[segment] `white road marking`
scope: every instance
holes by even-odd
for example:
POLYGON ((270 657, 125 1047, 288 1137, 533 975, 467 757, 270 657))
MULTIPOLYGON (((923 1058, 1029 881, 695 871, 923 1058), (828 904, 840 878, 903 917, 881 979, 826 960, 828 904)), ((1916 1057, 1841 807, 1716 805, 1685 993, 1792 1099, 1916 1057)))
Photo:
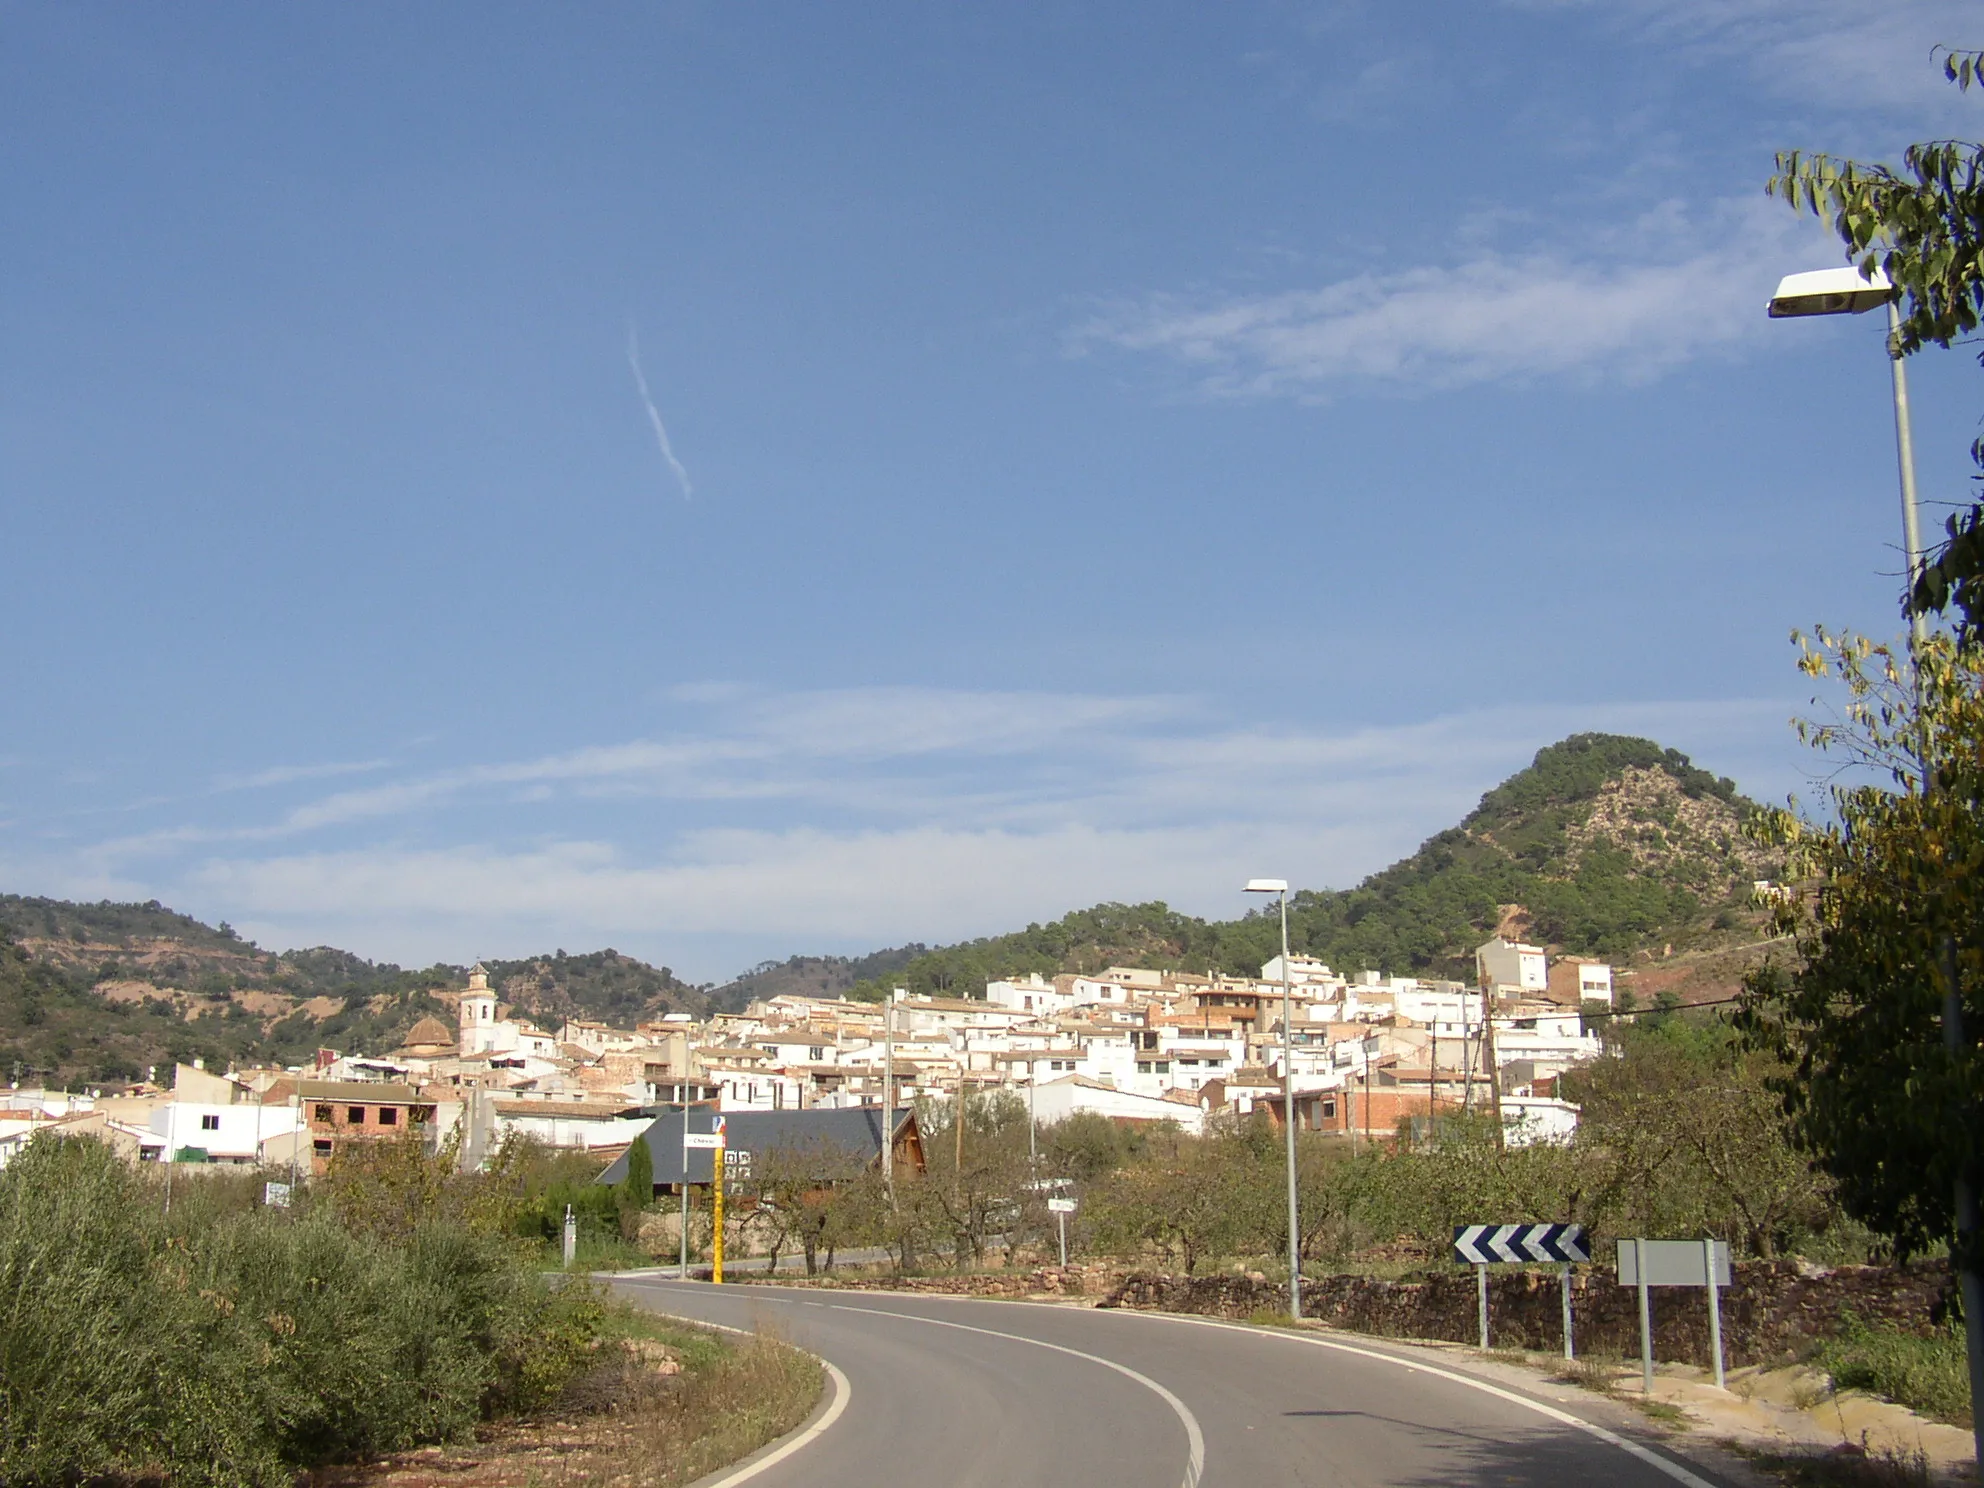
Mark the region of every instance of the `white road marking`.
MULTIPOLYGON (((844 1414, 852 1394, 851 1384, 842 1370, 831 1361, 814 1354, 827 1373, 835 1395, 824 1412, 812 1424, 797 1431, 771 1450, 722 1476, 699 1481, 693 1488, 733 1488, 787 1458, 825 1433, 844 1414)), ((750 1337, 752 1331, 677 1314, 663 1313, 657 1310, 655 1314, 695 1325, 750 1337)))
POLYGON ((882 1316, 1020 1342, 1067 1355, 1108 1368, 1129 1378, 1155 1393, 1170 1407, 1185 1429, 1188 1442, 1188 1458, 1181 1488, 1197 1488, 1204 1468, 1205 1450, 1203 1433, 1195 1416, 1177 1395, 1157 1381, 1127 1366, 1107 1358, 1031 1337, 879 1308, 834 1304, 832 1309, 868 1316, 882 1316))
POLYGON ((1254 1337, 1272 1337, 1382 1361, 1412 1372, 1431 1375, 1524 1407, 1549 1419, 1585 1433, 1627 1453, 1688 1488, 1718 1488, 1707 1479, 1633 1441, 1587 1420, 1469 1375, 1390 1354, 1308 1334, 1253 1327, 1211 1319, 1123 1309, 1120 1313, 1175 1323, 1182 1323, 1244 1333, 1254 1337))

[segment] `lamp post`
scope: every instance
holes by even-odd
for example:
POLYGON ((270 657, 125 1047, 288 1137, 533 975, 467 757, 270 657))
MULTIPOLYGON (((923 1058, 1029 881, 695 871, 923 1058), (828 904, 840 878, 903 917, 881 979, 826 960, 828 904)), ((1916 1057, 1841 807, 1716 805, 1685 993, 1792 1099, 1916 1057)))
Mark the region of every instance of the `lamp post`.
MULTIPOLYGON (((1897 344, 1900 329, 1899 292, 1881 270, 1865 276, 1857 267, 1846 267, 1789 275, 1781 281, 1767 308, 1771 318, 1864 313, 1880 305, 1886 305, 1900 492, 1907 559, 1911 654, 1921 647, 1927 636, 1926 618, 1911 602, 1925 565, 1919 526, 1909 402, 1904 361, 1897 344)), ((1959 1266, 1958 1277, 1965 1321, 1969 1379, 1974 1417, 1974 1455, 1984 1464, 1984 1390, 1984 1277, 1972 1262, 1959 1266)), ((1942 1034, 1945 1050, 1954 1058, 1967 1045, 1954 940, 1945 934, 1938 948, 1943 990, 1942 1034)), ((1979 1201, 1968 1170, 1960 1170, 1954 1185, 1954 1207, 1959 1244, 1980 1229, 1979 1201)), ((1927 794, 1931 779, 1927 724, 1923 719, 1921 742, 1922 789, 1927 794)), ((1922 712, 1919 661, 1914 678, 1918 715, 1922 712)))
MULTIPOLYGON (((1854 266, 1786 275, 1767 305, 1771 319, 1863 313, 1885 304, 1891 339, 1901 328, 1897 290, 1879 269, 1867 278, 1854 266)), ((1923 570, 1923 552, 1920 535, 1909 403, 1904 360, 1890 345, 1890 361, 1908 586, 1911 596, 1923 570)), ((1911 642, 1918 647, 1926 637, 1926 617, 1911 609, 1911 642)))
POLYGON ((1277 895, 1280 919, 1283 1050, 1284 1123, 1288 1216, 1289 1303, 1291 1319, 1299 1321, 1301 1317, 1301 1289, 1299 1235, 1299 1208, 1296 1163, 1296 1116, 1293 1099, 1292 1046, 1292 987, 1287 922, 1287 881, 1277 879, 1251 879, 1242 892, 1277 895))

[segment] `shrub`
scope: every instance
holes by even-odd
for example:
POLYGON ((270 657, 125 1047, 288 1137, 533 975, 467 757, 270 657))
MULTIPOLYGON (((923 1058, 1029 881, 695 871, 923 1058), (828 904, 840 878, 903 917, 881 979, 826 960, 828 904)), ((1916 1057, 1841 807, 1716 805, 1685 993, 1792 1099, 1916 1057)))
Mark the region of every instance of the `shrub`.
POLYGON ((40 1137, 0 1175, 0 1481, 29 1486, 133 1475, 222 1488, 290 1482, 295 1469, 461 1436, 483 1415, 536 1410, 550 1404, 591 1356, 605 1319, 599 1294, 583 1282, 552 1290, 514 1242, 399 1203, 361 1207, 360 1230, 345 1227, 332 1204, 298 1214, 245 1208, 218 1190, 163 1214, 160 1194, 97 1142, 40 1137))
POLYGON ((1859 1388, 1941 1421, 1968 1426, 1972 1420, 1965 1342, 1961 1325, 1952 1321, 1935 1334, 1925 1337, 1885 1325, 1871 1325, 1849 1314, 1839 1335, 1822 1345, 1816 1360, 1831 1376, 1836 1389, 1859 1388))

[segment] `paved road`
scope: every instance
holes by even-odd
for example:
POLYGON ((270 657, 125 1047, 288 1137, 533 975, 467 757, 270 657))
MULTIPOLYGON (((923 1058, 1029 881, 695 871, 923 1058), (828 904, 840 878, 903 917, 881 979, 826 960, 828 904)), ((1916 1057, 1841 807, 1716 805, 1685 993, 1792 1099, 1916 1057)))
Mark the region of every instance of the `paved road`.
POLYGON ((1622 1436, 1619 1408, 1532 1396, 1460 1374, 1436 1357, 1364 1340, 1278 1333, 1160 1315, 1028 1304, 750 1285, 730 1287, 648 1278, 615 1281, 617 1291, 658 1310, 736 1327, 767 1325, 840 1368, 852 1389, 844 1411, 827 1430, 752 1479, 752 1488, 873 1488, 877 1484, 915 1484, 919 1488, 1014 1488, 1018 1485, 1081 1485, 1087 1488, 1209 1488, 1326 1485, 1330 1488, 1470 1488, 1488 1484, 1538 1488, 1721 1488, 1714 1475, 1622 1436))

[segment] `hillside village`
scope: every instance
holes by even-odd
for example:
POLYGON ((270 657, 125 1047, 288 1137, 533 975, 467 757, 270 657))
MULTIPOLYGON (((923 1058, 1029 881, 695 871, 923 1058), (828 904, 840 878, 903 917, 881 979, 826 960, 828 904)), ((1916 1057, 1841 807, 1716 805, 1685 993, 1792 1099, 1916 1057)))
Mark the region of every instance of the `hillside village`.
POLYGON ((0 1165, 37 1131, 93 1132, 138 1161, 242 1164, 320 1174, 344 1145, 420 1131, 430 1151, 454 1142, 464 1167, 477 1165, 510 1135, 606 1157, 624 1149, 662 1113, 690 1103, 730 1112, 848 1109, 1012 1091, 1044 1125, 1086 1111, 1119 1123, 1169 1122, 1194 1133, 1219 1116, 1264 1113, 1278 1125, 1285 1119, 1283 1058, 1290 1060, 1297 1129, 1368 1139, 1393 1137, 1403 1123, 1458 1109, 1496 1110, 1512 1143, 1565 1139, 1578 1111, 1555 1093, 1558 1076, 1603 1049, 1588 1019, 1613 1010, 1613 968, 1498 935, 1476 949, 1476 985, 1365 973, 1349 979, 1314 958, 1273 959, 1254 978, 1119 966, 1096 973, 991 980, 977 999, 896 993, 881 1003, 786 993, 699 1021, 681 1012, 625 1029, 577 1019, 546 1030, 499 1002, 479 964, 464 991, 432 994, 453 1004, 455 1023, 425 1017, 395 1050, 377 1056, 322 1050, 308 1067, 178 1068, 168 1089, 145 1083, 119 1095, 10 1088, 0 1120, 0 1165))

